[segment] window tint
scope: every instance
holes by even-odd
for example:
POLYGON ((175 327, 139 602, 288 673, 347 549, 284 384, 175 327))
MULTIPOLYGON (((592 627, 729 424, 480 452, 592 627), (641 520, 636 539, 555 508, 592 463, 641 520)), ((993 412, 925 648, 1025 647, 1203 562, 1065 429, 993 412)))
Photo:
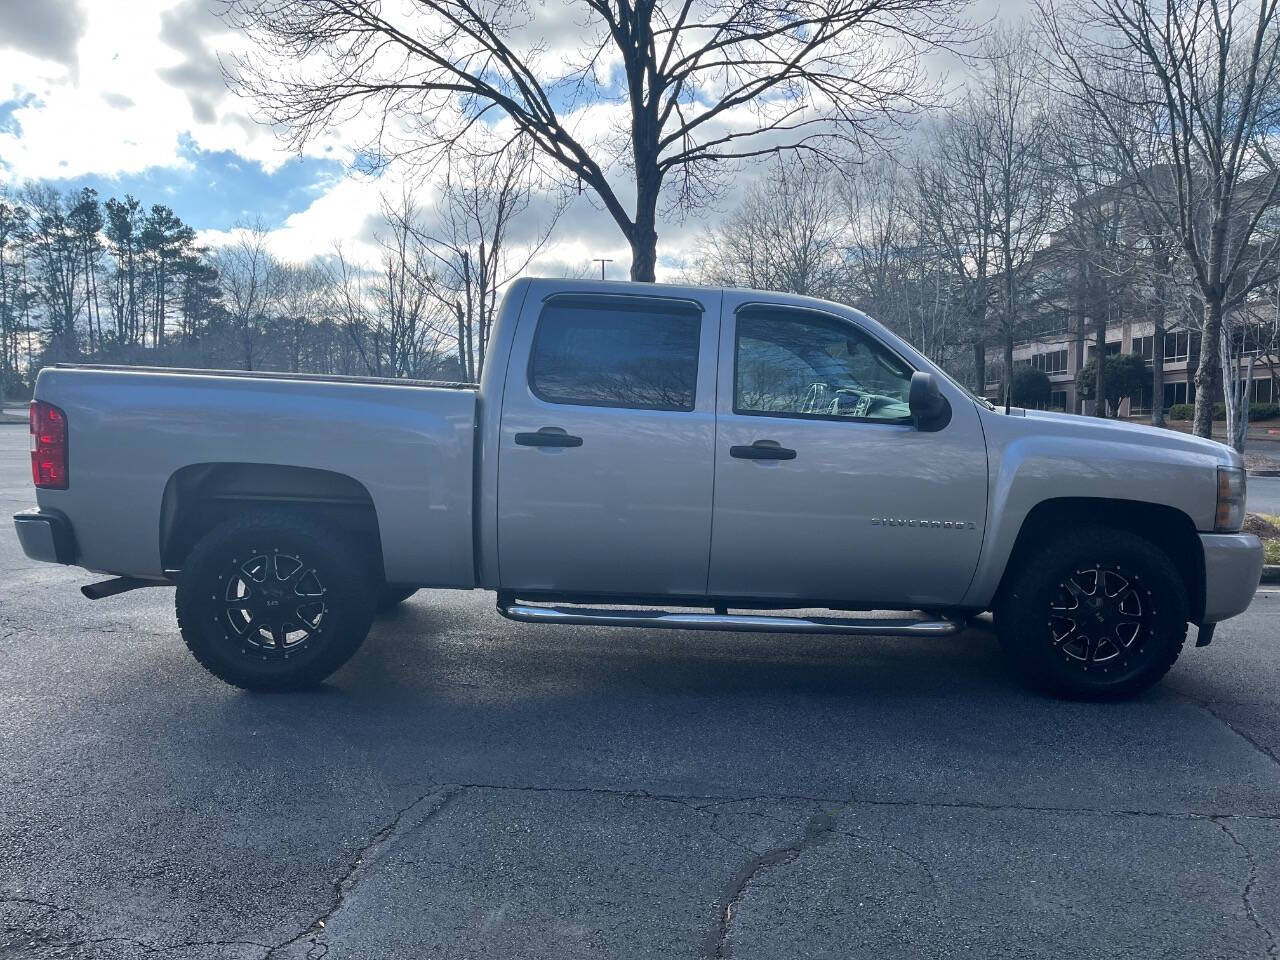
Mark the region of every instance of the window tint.
POLYGON ((909 386, 913 370, 886 348, 844 321, 820 316, 751 311, 737 317, 735 380, 735 412, 895 421, 909 418, 909 386))
POLYGON ((701 314, 695 311, 679 312, 639 305, 600 305, 555 304, 547 304, 539 319, 530 362, 530 384, 536 396, 549 402, 582 405, 688 411, 694 407, 698 362, 701 314))

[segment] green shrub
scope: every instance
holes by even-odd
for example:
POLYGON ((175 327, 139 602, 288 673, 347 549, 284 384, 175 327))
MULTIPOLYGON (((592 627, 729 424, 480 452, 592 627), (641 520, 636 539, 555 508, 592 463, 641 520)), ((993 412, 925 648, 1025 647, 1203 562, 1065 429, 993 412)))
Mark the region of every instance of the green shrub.
MULTIPOLYGON (((1250 404, 1249 418, 1251 422, 1269 420, 1280 415, 1280 405, 1272 403, 1260 404, 1250 404)), ((1191 421, 1194 417, 1194 404, 1173 404, 1169 410, 1169 419, 1179 421, 1191 421)), ((1224 403, 1215 404, 1214 415, 1214 421, 1226 421, 1226 409, 1224 403)))
POLYGON ((1014 371, 1011 387, 1011 404, 1027 408, 1043 408, 1048 406, 1051 394, 1051 383, 1047 375, 1043 371, 1029 367, 1020 367, 1014 371))
MULTIPOLYGON (((1280 405, 1272 403, 1266 404, 1250 404, 1249 417, 1250 421, 1260 421, 1272 419, 1280 414, 1280 405)), ((1223 419, 1225 419, 1225 406, 1223 406, 1223 419)))
MULTIPOLYGON (((1141 357, 1131 354, 1117 354, 1103 356, 1104 399, 1110 404, 1112 411, 1117 411, 1123 399, 1137 396, 1151 378, 1141 357)), ((1098 363, 1096 355, 1078 372, 1076 383, 1079 396, 1093 401, 1096 387, 1098 363)))

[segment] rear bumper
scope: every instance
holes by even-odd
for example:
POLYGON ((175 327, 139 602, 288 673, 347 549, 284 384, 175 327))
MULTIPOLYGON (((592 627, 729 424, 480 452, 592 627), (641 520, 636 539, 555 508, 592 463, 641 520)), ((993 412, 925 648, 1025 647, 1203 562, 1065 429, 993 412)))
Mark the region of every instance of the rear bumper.
POLYGON ((71 564, 75 562, 76 553, 74 536, 70 524, 62 514, 52 511, 32 509, 15 514, 13 519, 19 542, 26 556, 37 561, 71 564))
POLYGON ((1252 534, 1200 534, 1204 552, 1205 586, 1205 606, 1202 623, 1214 623, 1232 617, 1244 611, 1252 601, 1262 573, 1264 551, 1260 540, 1252 534))

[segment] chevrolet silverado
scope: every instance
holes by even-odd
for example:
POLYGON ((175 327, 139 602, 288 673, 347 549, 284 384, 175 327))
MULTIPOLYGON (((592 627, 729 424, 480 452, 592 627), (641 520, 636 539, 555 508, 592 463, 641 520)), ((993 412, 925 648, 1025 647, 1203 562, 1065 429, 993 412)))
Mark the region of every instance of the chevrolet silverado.
POLYGON ((495 590, 499 614, 528 623, 940 637, 960 632, 973 616, 991 610, 1001 644, 1026 679, 1060 695, 1097 699, 1130 696, 1160 679, 1177 659, 1192 623, 1203 646, 1217 623, 1247 609, 1259 580, 1263 553, 1258 538, 1241 533, 1246 479, 1238 453, 1214 441, 1115 421, 995 406, 970 394, 910 345, 855 309, 804 297, 732 289, 523 278, 510 286, 495 320, 480 385, 290 374, 60 365, 40 371, 31 408, 32 464, 38 507, 14 517, 27 556, 116 575, 83 591, 94 599, 146 585, 175 585, 178 629, 197 660, 229 684, 267 691, 316 685, 355 654, 376 613, 422 587, 495 590))

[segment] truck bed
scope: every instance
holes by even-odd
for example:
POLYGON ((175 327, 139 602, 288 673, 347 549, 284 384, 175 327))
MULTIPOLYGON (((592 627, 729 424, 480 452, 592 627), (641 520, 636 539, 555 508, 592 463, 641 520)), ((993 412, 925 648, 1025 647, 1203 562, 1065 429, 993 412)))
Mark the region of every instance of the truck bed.
MULTIPOLYGON (((466 587, 474 582, 472 501, 474 433, 479 400, 473 385, 368 378, 70 364, 42 371, 36 398, 61 408, 67 416, 70 488, 38 490, 40 509, 60 511, 75 519, 76 563, 94 570, 148 578, 165 577, 166 521, 194 478, 227 477, 235 495, 253 500, 253 482, 279 484, 277 477, 300 476, 306 489, 343 489, 374 508, 388 582, 466 587)), ((218 499, 201 490, 201 499, 218 499)))

